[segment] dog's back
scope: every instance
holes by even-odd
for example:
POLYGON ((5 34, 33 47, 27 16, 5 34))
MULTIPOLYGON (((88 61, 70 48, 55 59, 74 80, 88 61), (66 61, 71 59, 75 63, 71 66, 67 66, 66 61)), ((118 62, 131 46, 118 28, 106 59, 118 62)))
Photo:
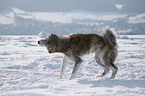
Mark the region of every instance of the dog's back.
POLYGON ((104 37, 99 36, 101 35, 93 34, 72 34, 74 35, 70 35, 69 38, 69 44, 68 42, 69 46, 68 51, 71 50, 73 50, 75 53, 76 54, 79 56, 81 56, 90 52, 94 52, 97 47, 99 47, 103 46, 105 42, 103 38, 104 37))

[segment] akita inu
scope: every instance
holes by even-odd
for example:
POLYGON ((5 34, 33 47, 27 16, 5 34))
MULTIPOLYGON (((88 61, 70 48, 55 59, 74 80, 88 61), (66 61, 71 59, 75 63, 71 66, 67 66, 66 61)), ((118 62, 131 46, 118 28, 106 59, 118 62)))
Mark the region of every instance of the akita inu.
POLYGON ((45 46, 48 50, 49 54, 50 53, 60 52, 65 54, 63 61, 63 62, 60 73, 60 78, 62 78, 67 63, 67 57, 71 59, 71 60, 75 62, 74 66, 70 79, 72 79, 75 77, 76 73, 80 66, 80 65, 82 62, 81 56, 91 52, 94 52, 95 54, 94 58, 97 63, 104 68, 104 71, 102 75, 101 75, 97 77, 102 77, 106 75, 109 72, 110 68, 111 68, 113 72, 111 77, 109 78, 114 78, 117 72, 118 68, 114 63, 114 62, 116 58, 118 53, 117 48, 117 44, 115 35, 114 35, 110 29, 106 29, 102 36, 95 34, 73 34, 66 37, 60 36, 55 34, 51 34, 48 38, 38 41, 38 44, 41 46, 45 46))

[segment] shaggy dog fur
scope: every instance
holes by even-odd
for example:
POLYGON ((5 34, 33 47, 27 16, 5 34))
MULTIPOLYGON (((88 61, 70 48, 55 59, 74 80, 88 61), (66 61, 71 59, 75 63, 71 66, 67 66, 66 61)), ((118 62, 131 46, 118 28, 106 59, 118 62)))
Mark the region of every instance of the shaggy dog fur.
POLYGON ((111 77, 109 78, 114 78, 117 72, 118 68, 114 63, 115 60, 117 56, 117 44, 115 35, 114 35, 110 29, 106 29, 102 36, 95 34, 73 34, 67 37, 59 36, 55 34, 51 34, 48 38, 38 41, 38 44, 41 46, 45 46, 48 50, 49 54, 50 53, 60 52, 65 54, 63 61, 63 62, 60 73, 60 78, 62 78, 67 63, 67 58, 70 58, 75 63, 74 66, 70 79, 72 79, 75 77, 76 73, 80 66, 80 65, 82 62, 81 56, 82 56, 88 53, 92 52, 96 53, 95 54, 94 58, 97 63, 104 68, 104 71, 102 75, 97 77, 102 77, 106 75, 109 72, 110 68, 111 68, 113 72, 111 77))

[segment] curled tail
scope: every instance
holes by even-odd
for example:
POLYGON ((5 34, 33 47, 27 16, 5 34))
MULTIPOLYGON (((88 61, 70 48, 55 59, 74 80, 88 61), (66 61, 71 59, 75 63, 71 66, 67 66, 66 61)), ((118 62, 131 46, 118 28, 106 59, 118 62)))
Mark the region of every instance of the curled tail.
POLYGON ((118 46, 116 41, 116 37, 113 33, 108 27, 107 30, 106 28, 102 35, 105 40, 105 41, 109 46, 113 48, 117 48, 118 46))

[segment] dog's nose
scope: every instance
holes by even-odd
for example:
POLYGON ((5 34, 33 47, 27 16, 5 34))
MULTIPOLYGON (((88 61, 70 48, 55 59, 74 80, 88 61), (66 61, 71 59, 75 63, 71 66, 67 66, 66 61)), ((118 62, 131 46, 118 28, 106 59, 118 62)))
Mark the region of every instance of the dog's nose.
POLYGON ((40 41, 38 41, 38 44, 40 44, 40 41))

